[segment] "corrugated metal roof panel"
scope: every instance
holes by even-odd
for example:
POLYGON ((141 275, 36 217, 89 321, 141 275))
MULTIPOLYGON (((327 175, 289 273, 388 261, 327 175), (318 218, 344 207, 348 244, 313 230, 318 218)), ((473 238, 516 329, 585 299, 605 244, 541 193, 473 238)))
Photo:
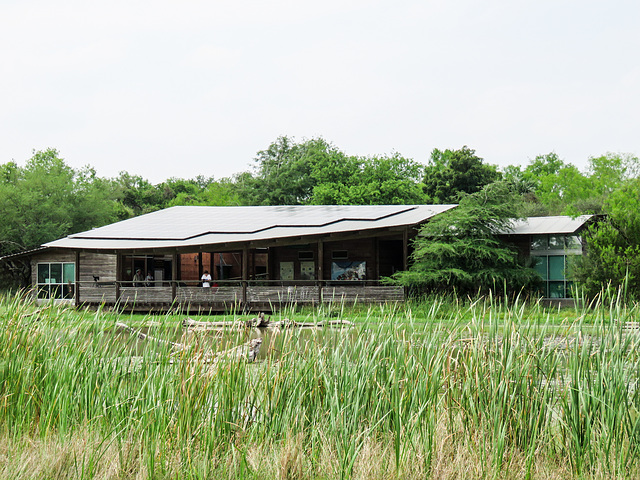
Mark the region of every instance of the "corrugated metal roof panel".
POLYGON ((578 217, 560 216, 530 217, 524 220, 517 221, 509 232, 504 232, 511 234, 571 234, 582 228, 587 221, 593 217, 592 215, 583 215, 578 217))
POLYGON ((233 207, 178 206, 136 217, 109 225, 73 235, 74 238, 181 240, 211 233, 231 234, 236 233, 253 233, 280 226, 287 227, 316 227, 349 220, 373 221, 413 209, 416 206, 391 205, 387 206, 269 206, 233 207))
POLYGON ((305 206, 269 207, 174 207, 77 234, 45 244, 52 247, 94 249, 135 249, 183 247, 252 241, 356 231, 397 226, 415 225, 451 208, 456 205, 432 205, 388 206, 305 206))

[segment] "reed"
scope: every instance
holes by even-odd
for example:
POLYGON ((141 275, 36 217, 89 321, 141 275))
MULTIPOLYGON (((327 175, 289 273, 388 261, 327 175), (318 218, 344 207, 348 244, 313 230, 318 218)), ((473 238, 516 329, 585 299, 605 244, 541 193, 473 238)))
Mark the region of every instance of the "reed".
MULTIPOLYGON (((358 308, 356 328, 311 334, 291 329, 266 340, 267 358, 256 363, 228 362, 206 365, 196 360, 204 347, 244 343, 249 333, 240 330, 224 338, 213 336, 183 339, 190 347, 174 357, 164 344, 144 342, 114 329, 115 323, 134 319, 100 312, 34 305, 24 296, 0 297, 0 478, 526 478, 637 478, 640 471, 639 333, 623 330, 622 321, 638 321, 638 307, 625 305, 619 296, 610 294, 592 305, 559 311, 515 300, 507 302, 491 297, 465 300, 438 298, 405 306, 358 308)), ((306 315, 311 322, 336 313, 350 319, 348 306, 333 306, 325 311, 285 312, 281 316, 306 315)), ((173 340, 180 331, 177 317, 166 316, 152 335, 173 340)))

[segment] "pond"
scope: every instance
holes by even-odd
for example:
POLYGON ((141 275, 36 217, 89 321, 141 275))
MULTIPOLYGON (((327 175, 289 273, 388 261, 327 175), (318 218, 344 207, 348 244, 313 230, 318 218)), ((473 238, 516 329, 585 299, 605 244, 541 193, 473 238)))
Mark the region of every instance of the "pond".
POLYGON ((353 343, 361 333, 361 329, 346 326, 340 327, 251 328, 240 327, 198 330, 180 326, 170 330, 154 327, 147 327, 136 329, 117 328, 111 331, 101 332, 100 336, 105 343, 109 345, 108 351, 115 356, 129 355, 136 356, 143 355, 145 351, 163 352, 177 351, 182 346, 204 352, 221 352, 247 343, 256 338, 263 339, 257 360, 278 359, 284 350, 282 345, 287 344, 287 351, 294 349, 333 349, 340 343, 346 342, 353 343), (171 343, 175 345, 173 349, 171 343))

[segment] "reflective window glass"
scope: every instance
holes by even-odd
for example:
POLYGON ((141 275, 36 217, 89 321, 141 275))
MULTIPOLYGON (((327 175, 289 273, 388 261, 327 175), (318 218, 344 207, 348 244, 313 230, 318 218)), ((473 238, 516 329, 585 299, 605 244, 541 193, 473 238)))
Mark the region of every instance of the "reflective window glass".
POLYGON ((549 248, 553 250, 564 249, 564 236, 562 235, 550 235, 548 240, 549 248))
POLYGON ((549 298, 565 298, 565 295, 564 282, 560 281, 559 282, 551 281, 553 282, 549 282, 549 298))
POLYGON ((581 249, 582 245, 581 240, 579 236, 572 235, 569 235, 565 236, 565 248, 569 250, 570 249, 581 249))
POLYGON ((539 273, 543 280, 547 280, 548 276, 547 261, 547 257, 543 257, 537 256, 539 257, 532 257, 532 259, 535 263, 534 264, 534 269, 539 273))
POLYGON ((49 283, 62 283, 62 264, 60 263, 53 263, 51 264, 50 265, 50 274, 49 283))
POLYGON ((63 277, 62 283, 66 284, 70 282, 75 282, 75 264, 73 263, 64 263, 63 266, 63 277))
POLYGON ((45 264, 41 263, 37 265, 37 283, 42 284, 47 283, 47 279, 49 278, 49 264, 45 264))
POLYGON ((37 266, 37 294, 38 298, 52 298, 56 299, 69 298, 73 298, 75 294, 75 264, 71 262, 51 262, 47 263, 39 263, 37 266))
POLYGON ((548 256, 548 278, 551 280, 565 280, 564 271, 565 271, 564 264, 564 256, 560 255, 556 256, 548 256))
POLYGON ((546 250, 548 247, 547 236, 545 235, 533 235, 531 241, 531 250, 546 250))

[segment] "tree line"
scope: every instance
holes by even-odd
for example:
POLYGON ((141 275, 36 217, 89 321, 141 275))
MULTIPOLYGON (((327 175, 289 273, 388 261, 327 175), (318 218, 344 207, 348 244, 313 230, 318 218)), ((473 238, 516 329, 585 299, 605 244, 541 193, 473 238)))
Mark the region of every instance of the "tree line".
MULTIPOLYGON (((588 159, 587 169, 581 170, 552 152, 535 157, 525 165, 510 165, 502 169, 488 163, 467 146, 450 150, 434 149, 425 164, 396 153, 385 155, 361 156, 349 155, 321 137, 297 141, 283 135, 255 155, 253 168, 226 178, 201 175, 191 179, 171 178, 154 185, 142 176, 121 172, 116 178, 101 178, 91 166, 78 169, 70 168, 55 148, 36 152, 22 167, 13 161, 0 165, 0 256, 30 249, 66 235, 176 205, 304 205, 461 204, 439 222, 429 222, 446 230, 426 232, 421 238, 444 239, 443 231, 450 237, 452 221, 458 222, 457 231, 479 232, 477 225, 491 225, 491 217, 498 223, 472 244, 490 246, 504 220, 529 216, 556 215, 607 214, 587 238, 589 254, 573 273, 592 295, 608 282, 615 286, 625 281, 630 294, 640 295, 640 163, 633 155, 609 153, 588 159)), ((421 277, 423 287, 433 289, 438 285, 463 289, 464 285, 477 285, 477 279, 454 274, 477 270, 456 262, 464 251, 471 257, 481 258, 492 251, 475 251, 459 245, 445 248, 436 257, 453 264, 424 265, 424 258, 434 259, 433 250, 420 256, 421 246, 415 245, 414 271, 395 281, 413 283, 421 277), (425 281, 436 266, 448 275, 449 282, 436 275, 430 283, 425 281)), ((481 275, 493 275, 493 280, 522 285, 525 278, 515 273, 513 259, 500 266, 493 266, 481 275)), ((493 258, 504 258, 504 252, 493 251, 493 258)))

